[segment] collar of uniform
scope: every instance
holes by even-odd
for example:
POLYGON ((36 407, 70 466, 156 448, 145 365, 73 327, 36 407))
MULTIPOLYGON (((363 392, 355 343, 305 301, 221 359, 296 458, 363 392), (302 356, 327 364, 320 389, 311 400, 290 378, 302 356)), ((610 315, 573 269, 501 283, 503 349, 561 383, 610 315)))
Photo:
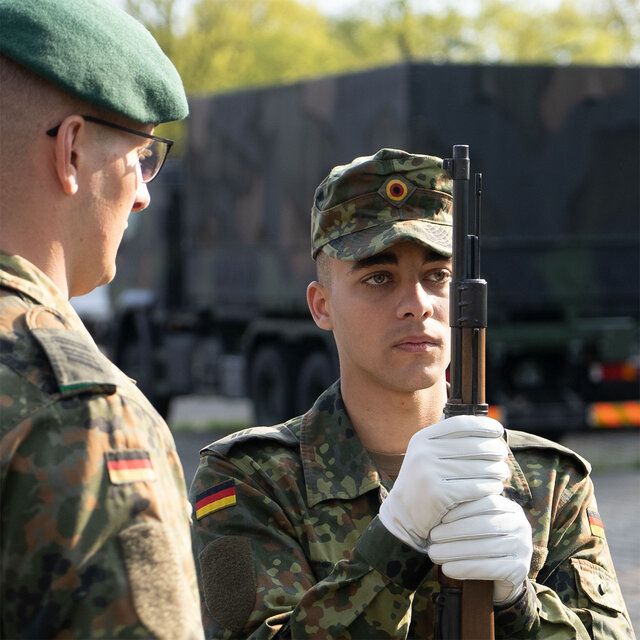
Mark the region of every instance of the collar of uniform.
POLYGON ((75 311, 68 301, 61 295, 59 290, 49 277, 29 261, 19 256, 10 254, 0 251, 0 287, 14 290, 28 296, 39 304, 54 309, 81 327, 82 324, 75 311))
MULTIPOLYGON (((525 475, 515 457, 513 452, 510 447, 507 463, 511 471, 510 478, 506 481, 504 493, 506 497, 518 503, 521 507, 526 508, 532 506, 532 494, 525 475)), ((505 429, 505 438, 509 446, 509 431, 505 429)))
POLYGON ((310 411, 303 416, 300 435, 300 449, 307 494, 307 503, 312 507, 322 501, 332 499, 353 499, 369 491, 380 487, 381 480, 374 464, 364 448, 348 416, 341 397, 339 382, 338 380, 318 398, 310 411))

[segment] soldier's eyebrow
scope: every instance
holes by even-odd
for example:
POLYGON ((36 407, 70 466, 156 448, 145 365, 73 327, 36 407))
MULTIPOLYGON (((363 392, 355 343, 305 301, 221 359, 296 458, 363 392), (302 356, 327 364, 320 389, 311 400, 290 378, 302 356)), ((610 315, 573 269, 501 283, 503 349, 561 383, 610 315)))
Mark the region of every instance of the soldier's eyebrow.
POLYGON ((351 273, 379 265, 398 265, 398 259, 396 254, 390 251, 386 251, 355 261, 351 268, 351 273))
MULTIPOLYGON (((381 252, 372 256, 355 261, 351 268, 352 273, 360 271, 374 266, 383 265, 399 265, 397 254, 391 250, 381 252)), ((447 262, 452 259, 439 253, 431 249, 425 247, 424 256, 424 262, 447 262)))
POLYGON ((424 257, 425 262, 446 262, 451 261, 451 257, 438 253, 435 251, 430 249, 426 249, 425 252, 425 259, 424 257))

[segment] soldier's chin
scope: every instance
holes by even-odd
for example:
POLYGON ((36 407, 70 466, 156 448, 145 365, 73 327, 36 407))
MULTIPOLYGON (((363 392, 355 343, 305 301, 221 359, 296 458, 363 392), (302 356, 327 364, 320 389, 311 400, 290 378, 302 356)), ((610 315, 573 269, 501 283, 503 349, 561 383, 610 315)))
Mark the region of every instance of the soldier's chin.
POLYGON ((73 289, 69 288, 69 298, 73 298, 85 295, 102 285, 107 284, 113 280, 116 270, 114 265, 113 268, 103 271, 102 275, 98 276, 92 281, 87 280, 76 284, 73 289))
POLYGON ((87 293, 100 286, 110 283, 114 278, 116 274, 116 267, 115 262, 110 265, 107 265, 103 271, 101 276, 97 279, 95 285, 91 287, 87 293))
POLYGON ((395 384, 391 385, 395 390, 404 393, 416 393, 433 387, 439 383, 444 377, 444 372, 437 373, 432 371, 423 371, 413 375, 404 377, 395 381, 395 384))

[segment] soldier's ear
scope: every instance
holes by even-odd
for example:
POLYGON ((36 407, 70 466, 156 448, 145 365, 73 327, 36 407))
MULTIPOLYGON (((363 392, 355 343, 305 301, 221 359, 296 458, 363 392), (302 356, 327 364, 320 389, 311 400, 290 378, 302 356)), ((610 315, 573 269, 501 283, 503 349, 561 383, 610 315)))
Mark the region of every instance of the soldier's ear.
POLYGON ((79 187, 78 174, 78 157, 79 135, 81 130, 84 125, 84 120, 79 116, 74 115, 65 118, 59 127, 55 140, 55 166, 56 174, 63 190, 66 195, 73 195, 77 192, 79 187))
POLYGON ((307 288, 307 300, 308 306, 314 321, 319 328, 329 331, 333 329, 331 313, 330 295, 329 288, 316 281, 312 281, 307 288))

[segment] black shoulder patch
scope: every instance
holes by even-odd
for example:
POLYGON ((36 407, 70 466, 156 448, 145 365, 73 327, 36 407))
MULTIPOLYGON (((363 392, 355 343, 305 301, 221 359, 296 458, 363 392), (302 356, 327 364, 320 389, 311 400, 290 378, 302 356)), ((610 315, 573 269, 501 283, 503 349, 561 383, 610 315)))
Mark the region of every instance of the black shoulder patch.
POLYGON ((200 566, 204 599, 207 608, 212 616, 220 625, 238 633, 244 629, 255 604, 257 588, 257 583, 250 539, 236 536, 226 536, 214 540, 205 547, 198 558, 200 566))
POLYGON ((554 450, 575 459, 586 471, 589 475, 591 471, 591 464, 585 459, 574 451, 555 442, 534 434, 509 429, 505 429, 506 437, 508 446, 513 450, 532 449, 541 449, 554 450))
POLYGON ((200 453, 205 455, 209 452, 227 455, 233 446, 252 440, 259 439, 274 441, 285 446, 297 446, 299 442, 298 438, 290 428, 291 424, 297 419, 294 419, 286 423, 274 426, 259 426, 238 431, 218 440, 213 442, 202 449, 200 453))
POLYGON ((26 322, 30 332, 45 352, 54 373, 60 394, 71 395, 88 391, 111 394, 116 391, 117 381, 113 366, 98 349, 88 336, 71 328, 65 319, 57 311, 44 307, 34 307, 26 314, 26 322))

